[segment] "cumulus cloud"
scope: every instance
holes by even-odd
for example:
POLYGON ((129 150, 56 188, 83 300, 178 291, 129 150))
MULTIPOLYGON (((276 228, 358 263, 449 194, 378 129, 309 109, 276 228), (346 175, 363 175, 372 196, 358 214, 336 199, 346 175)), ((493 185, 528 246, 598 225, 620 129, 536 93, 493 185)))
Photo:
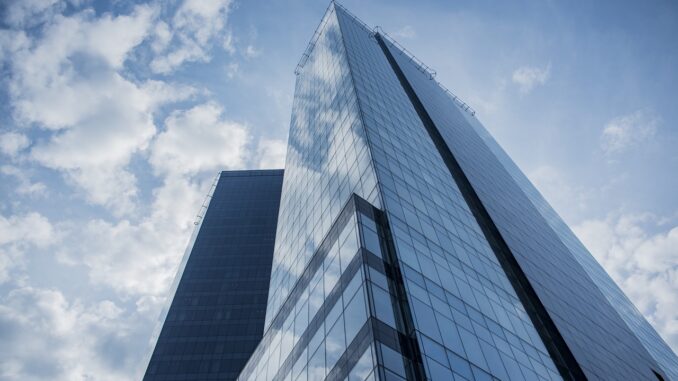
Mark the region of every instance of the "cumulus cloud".
MULTIPOLYGON (((204 100, 192 107, 182 103, 180 110, 171 111, 170 103, 191 100, 208 92, 168 81, 149 80, 134 67, 149 64, 153 72, 167 74, 188 62, 207 62, 215 45, 234 55, 236 39, 226 27, 230 1, 183 1, 166 20, 158 5, 141 5, 116 13, 97 14, 94 10, 59 1, 33 0, 9 3, 12 14, 2 13, 9 28, 0 30, 0 65, 12 74, 3 79, 14 125, 0 136, 0 153, 13 159, 0 167, 2 179, 18 183, 8 201, 18 208, 40 208, 40 203, 26 206, 16 194, 35 195, 45 194, 51 179, 34 182, 30 177, 37 166, 43 174, 59 173, 78 192, 63 205, 49 206, 59 216, 56 220, 33 211, 0 216, 0 283, 7 290, 0 298, 0 379, 109 380, 137 379, 147 341, 152 331, 149 322, 155 321, 194 226, 193 221, 215 175, 220 170, 241 167, 253 160, 249 129, 245 124, 230 120, 218 104, 204 100), (45 270, 43 261, 55 266, 50 271, 86 273, 83 283, 59 289, 37 288, 32 277, 45 270), (63 293, 78 287, 94 290, 81 293, 90 300, 81 300, 63 293), (151 185, 137 181, 138 173, 145 172, 151 185), (110 213, 86 206, 82 201, 106 207, 110 213)), ((273 156, 275 149, 265 150, 273 156)))
POLYGON ((131 49, 139 44, 144 38, 152 20, 153 10, 145 6, 137 6, 132 14, 114 17, 107 15, 101 18, 95 18, 92 11, 83 11, 70 17, 56 16, 53 22, 46 24, 41 37, 33 39, 20 49, 15 49, 11 58, 12 80, 9 87, 16 109, 15 117, 29 123, 37 123, 46 128, 59 129, 75 124, 86 117, 100 100, 95 89, 89 88, 82 81, 87 79, 96 80, 102 71, 107 72, 120 68, 131 49))
POLYGON ((604 127, 601 138, 601 146, 605 154, 612 155, 625 152, 651 139, 655 135, 660 122, 660 118, 649 110, 639 110, 633 113, 615 118, 608 122, 604 127))
POLYGON ((209 102, 184 111, 174 111, 165 121, 165 130, 158 135, 151 148, 150 162, 159 173, 168 174, 168 173, 181 174, 242 167, 246 156, 246 145, 249 139, 249 132, 245 125, 223 119, 223 109, 215 103, 209 102))
POLYGON ((224 48, 229 52, 232 48, 232 41, 228 39, 230 35, 225 29, 228 15, 231 7, 231 0, 204 1, 198 0, 186 0, 179 7, 169 23, 160 24, 155 32, 156 38, 153 47, 157 55, 150 64, 151 69, 156 73, 167 74, 173 71, 186 62, 208 62, 211 57, 210 52, 211 44, 219 38, 223 39, 224 48))
POLYGON ((258 167, 264 169, 279 169, 284 167, 287 150, 287 144, 285 141, 281 140, 261 139, 259 143, 257 151, 257 157, 259 158, 258 167))
POLYGON ((550 77, 551 64, 549 63, 546 67, 526 66, 521 67, 515 70, 512 75, 512 81, 518 86, 521 93, 526 94, 532 91, 537 86, 545 84, 550 77))
POLYGON ((158 302, 163 300, 171 282, 194 225, 193 220, 209 187, 211 179, 207 178, 202 181, 192 181, 180 176, 168 176, 161 187, 154 190, 154 197, 148 216, 137 222, 125 219, 112 222, 101 219, 93 219, 83 223, 72 223, 63 227, 64 243, 57 252, 57 258, 63 263, 70 265, 84 265, 93 284, 108 286, 123 295, 140 299, 153 298, 158 302))
MULTIPOLYGON (((194 89, 155 81, 136 82, 123 76, 124 64, 132 51, 148 37, 156 16, 156 11, 152 6, 136 6, 130 14, 114 16, 109 13, 97 18, 91 10, 85 10, 68 17, 56 15, 51 22, 44 25, 42 34, 12 51, 9 62, 12 72, 9 88, 16 119, 20 124, 29 125, 50 131, 47 139, 42 139, 31 147, 30 158, 46 167, 61 171, 67 180, 79 188, 89 202, 106 206, 119 216, 133 211, 137 193, 136 177, 126 168, 133 155, 144 150, 157 131, 152 116, 160 105, 193 96, 194 89)), ((5 139, 8 151, 18 150, 22 143, 20 138, 13 136, 5 139)))
POLYGON ((674 350, 678 351, 678 300, 676 296, 678 292, 678 225, 650 214, 611 215, 604 219, 587 220, 572 228, 576 234, 640 310, 650 321, 674 350))
POLYGON ((35 212, 31 212, 26 214, 14 215, 7 217, 0 215, 0 284, 10 281, 12 278, 12 269, 24 266, 24 255, 27 250, 33 248, 45 248, 51 245, 57 241, 57 235, 54 228, 48 219, 40 214, 35 212))
MULTIPOLYGON (((77 300, 69 301, 59 290, 19 286, 0 298, 0 340, 4 343, 0 348, 0 378, 16 380, 125 380, 138 371, 135 358, 144 355, 140 349, 144 347, 137 337, 139 329, 130 323, 134 317, 126 316, 124 310, 110 300, 103 300, 97 303, 85 304, 77 300), (120 347, 126 345, 131 348, 128 352, 120 351, 120 347), (136 341, 137 348, 127 344, 136 341)), ((141 320, 136 325, 148 329, 149 322, 141 320)))
POLYGON ((28 147, 30 143, 28 137, 23 134, 15 132, 9 132, 0 134, 0 151, 6 155, 11 156, 16 156, 18 152, 28 147))
POLYGON ((53 22, 46 24, 40 38, 31 39, 31 43, 14 52, 11 58, 12 79, 9 88, 16 111, 15 118, 28 123, 38 123, 42 128, 59 129, 71 126, 96 113, 97 107, 106 96, 97 96, 100 86, 111 80, 110 73, 121 67, 132 48, 142 42, 153 19, 154 10, 146 6, 137 6, 131 14, 116 16, 106 15, 100 18, 95 18, 93 12, 85 10, 70 17, 56 15, 53 22))

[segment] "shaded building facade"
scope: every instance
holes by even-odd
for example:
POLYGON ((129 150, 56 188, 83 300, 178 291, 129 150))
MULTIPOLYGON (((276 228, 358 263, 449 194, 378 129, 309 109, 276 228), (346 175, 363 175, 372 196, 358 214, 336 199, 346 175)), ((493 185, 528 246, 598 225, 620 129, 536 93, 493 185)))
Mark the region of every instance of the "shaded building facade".
POLYGON ((197 234, 188 249, 181 267, 172 301, 168 309, 145 375, 144 381, 177 380, 234 380, 261 339, 263 330, 283 174, 283 170, 253 170, 249 171, 225 171, 221 173, 211 194, 205 214, 198 223, 197 234))

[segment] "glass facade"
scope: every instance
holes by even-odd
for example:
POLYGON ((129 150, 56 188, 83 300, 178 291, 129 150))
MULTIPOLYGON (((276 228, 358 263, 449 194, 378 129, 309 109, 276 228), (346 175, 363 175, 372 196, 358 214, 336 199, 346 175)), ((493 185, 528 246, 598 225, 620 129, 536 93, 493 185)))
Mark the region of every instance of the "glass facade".
POLYGON ((380 203, 372 161, 369 152, 364 129, 339 27, 332 5, 320 24, 313 45, 297 77, 285 169, 285 173, 276 242, 273 271, 271 278, 267 316, 267 327, 275 316, 308 262, 351 194, 355 193, 379 208, 380 203))
POLYGON ((370 204, 357 196, 353 196, 348 201, 300 276, 285 302, 271 322, 261 343, 239 377, 242 380, 321 380, 329 377, 342 379, 355 372, 355 380, 374 379, 376 350, 373 341, 373 321, 379 318, 394 322, 393 306, 388 298, 388 285, 376 286, 369 262, 373 258, 380 263, 381 253, 376 224, 373 217, 374 209, 370 204), (373 254, 367 247, 377 252, 373 254))
POLYGON ((376 378, 451 380, 501 379, 506 380, 611 379, 651 379, 673 377, 676 360, 672 352, 581 245, 482 127, 468 107, 436 82, 430 70, 400 48, 385 35, 366 26, 340 5, 332 2, 299 65, 283 191, 265 337, 240 377, 244 380, 350 379, 353 363, 337 360, 371 352, 363 357, 376 378), (326 245, 339 221, 339 205, 348 205, 351 193, 374 209, 377 238, 367 239, 360 212, 355 213, 360 248, 352 260, 363 264, 319 265, 326 245), (345 312, 325 313, 327 307, 339 312, 347 309, 345 284, 360 284, 366 310, 349 330, 345 312), (338 265, 331 290, 316 291, 321 267, 326 270, 338 265), (380 254, 372 256, 369 247, 380 241, 380 254), (347 351, 357 340, 363 343, 359 350, 347 351))
POLYGON ((671 380, 678 379, 678 367, 675 354, 611 278, 577 238, 571 230, 537 190, 480 123, 473 119, 468 119, 469 122, 520 187, 525 194, 539 211, 563 243, 581 264, 592 280, 606 297, 611 305, 618 310, 619 314, 649 352, 665 371, 671 380))
POLYGON ((519 171, 506 155, 497 155, 498 147, 485 132, 484 139, 479 132, 482 127, 477 120, 455 105, 443 88, 425 74, 401 51, 392 44, 387 43, 389 49, 443 141, 456 160, 536 294, 578 365, 589 379, 640 379, 656 380, 655 372, 674 376, 676 368, 676 357, 643 318, 628 308, 630 304, 604 271, 576 239, 560 220, 542 198, 537 199, 527 185, 529 181, 516 175, 519 171), (666 348, 661 357, 652 355, 641 341, 651 342, 653 347, 666 348), (644 323, 637 326, 638 318, 644 323))
POLYGON ((222 171, 192 245, 187 251, 187 256, 173 297, 144 377, 144 381, 177 380, 234 380, 263 336, 266 304, 283 176, 283 170, 222 171))
POLYGON ((403 273, 408 302, 413 312, 415 335, 422 350, 425 369, 430 378, 444 380, 454 377, 507 379, 511 377, 558 379, 558 372, 529 318, 462 196, 454 180, 371 31, 343 11, 339 17, 348 50, 349 59, 366 126, 387 216, 391 226, 397 254, 403 273), (504 346, 505 351, 498 351, 497 342, 504 346))
MULTIPOLYGON (((368 27, 339 4, 331 2, 298 66, 286 164, 279 206, 257 201, 237 209, 209 205, 206 223, 211 212, 236 223, 256 205, 278 215, 272 266, 248 257, 237 276, 227 268, 207 267, 209 260, 187 264, 185 273, 209 277, 186 289, 179 288, 165 325, 168 333, 159 342, 148 372, 180 367, 173 360, 194 361, 184 366, 206 373, 236 361, 210 360, 215 336, 224 339, 221 330, 209 328, 208 316, 233 315, 246 296, 257 301, 257 316, 263 319, 263 299, 267 297, 265 319, 237 320, 239 335, 255 326, 264 329, 227 358, 238 358, 241 371, 217 376, 245 381, 376 380, 677 380, 678 359, 477 120, 471 109, 434 80, 434 73, 382 32, 368 27), (209 293, 212 286, 225 291, 224 285, 250 281, 252 286, 231 287, 233 304, 211 307, 220 297, 209 293), (198 346, 180 345, 194 336, 202 340, 198 346), (193 292, 208 292, 198 298, 191 297, 193 292), (190 306, 200 306, 200 315, 190 306)), ((244 241, 242 230, 235 229, 196 239, 196 248, 244 241)), ((272 225, 267 223, 263 233, 272 245, 272 225)), ((224 328, 225 335, 237 334, 224 328)))

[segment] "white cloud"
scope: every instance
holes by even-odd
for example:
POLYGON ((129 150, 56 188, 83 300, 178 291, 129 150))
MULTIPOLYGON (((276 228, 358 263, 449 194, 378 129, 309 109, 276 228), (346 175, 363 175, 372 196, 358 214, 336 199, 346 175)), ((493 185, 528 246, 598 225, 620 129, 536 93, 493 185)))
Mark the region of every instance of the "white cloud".
POLYGON ((622 153, 647 141, 653 137, 656 133, 660 120, 658 116, 647 110, 639 110, 634 113, 618 117, 613 119, 606 124, 603 130, 601 138, 601 145, 604 152, 609 155, 622 153))
POLYGON ((14 53, 26 48, 29 44, 30 40, 24 31, 7 29, 0 29, 0 64, 10 60, 14 53))
POLYGON ((649 214, 610 215, 606 219, 585 221, 572 229, 643 314, 652 323, 674 351, 678 351, 678 299, 674 296, 678 295, 678 226, 674 224, 666 224, 666 219, 661 219, 649 214))
POLYGON ((14 132, 9 132, 0 134, 0 151, 6 155, 11 156, 16 156, 18 152, 28 147, 30 142, 27 136, 23 134, 14 132))
POLYGON ((17 243, 30 244, 40 247, 45 247, 54 242, 55 236, 54 230, 48 219, 38 213, 32 212, 24 215, 17 215, 6 218, 0 215, 0 245, 5 245, 17 243))
MULTIPOLYGON (((19 5, 25 12, 16 25, 41 25, 26 32, 14 29, 0 30, 0 64, 11 73, 4 81, 17 131, 0 134, 0 152, 21 159, 14 163, 0 166, 0 176, 17 183, 15 193, 35 195, 45 193, 47 186, 30 178, 37 165, 58 171, 90 203, 107 206, 113 217, 86 207, 79 199, 68 199, 68 206, 48 206, 57 213, 67 210, 81 218, 52 222, 37 212, 0 217, 0 284, 16 288, 0 296, 0 379, 109 380, 139 379, 138 371, 152 326, 166 295, 194 225, 194 218, 217 170, 241 167, 250 159, 248 127, 225 117, 221 108, 212 102, 170 113, 160 131, 154 122, 170 103, 191 98, 200 91, 190 87, 136 77, 136 60, 151 59, 152 69, 166 74, 187 62, 209 60, 214 42, 233 55, 235 39, 225 27, 230 1, 184 1, 170 20, 159 20, 161 6, 137 6, 124 15, 106 14, 99 16, 92 10, 69 12, 68 16, 58 14, 64 3, 47 2, 33 10, 28 8, 38 1, 19 5), (150 206, 138 202, 137 162, 150 165, 162 185, 146 189, 150 194, 150 206), (58 276, 45 278, 45 284, 57 283, 73 271, 88 277, 60 290, 30 287, 43 271, 59 271, 58 276), (94 298, 91 304, 62 294, 67 291, 94 298)), ((6 201, 22 206, 14 193, 6 201)))
MULTIPOLYGON (((155 33, 154 49, 158 54, 149 65, 155 73, 168 74, 186 62, 206 62, 210 60, 210 44, 223 34, 231 4, 231 0, 202 1, 198 0, 185 0, 178 8, 170 23, 163 26, 155 33)), ((224 45, 225 50, 229 51, 229 45, 224 45)))
POLYGON ((256 48, 252 45, 248 45, 245 50, 244 54, 246 58, 253 58, 257 57, 261 55, 261 50, 260 50, 256 48))
POLYGON ((0 337, 3 343, 0 347, 0 378, 16 380, 127 380, 136 369, 136 357, 142 356, 143 342, 138 338, 139 326, 149 330, 149 323, 136 316, 124 316, 125 312, 111 300, 105 300, 87 305, 77 300, 69 301, 59 290, 29 287, 21 287, 12 290, 0 299, 0 337), (134 321, 137 327, 129 323, 134 321))
POLYGON ((151 48, 155 53, 159 53, 166 49, 172 39, 172 32, 169 26, 165 21, 159 20, 156 24, 153 30, 153 36, 151 44, 151 48))
POLYGON ((158 172, 166 174, 170 173, 181 174, 235 168, 243 166, 246 155, 246 145, 249 139, 249 131, 244 125, 223 119, 222 115, 223 111, 217 104, 211 102, 196 106, 188 110, 173 112, 165 121, 166 130, 160 133, 154 141, 151 150, 150 162, 158 172))
POLYGON ((92 12, 84 11, 70 17, 56 16, 53 23, 46 25, 42 38, 35 38, 29 45, 13 53, 11 66, 13 74, 9 87, 15 109, 15 118, 27 123, 36 123, 45 128, 58 129, 69 127, 96 114, 97 106, 107 99, 106 88, 100 96, 101 87, 109 83, 118 84, 124 81, 119 75, 117 79, 111 74, 121 67, 130 50, 142 41, 152 20, 153 10, 147 7, 136 7, 133 14, 114 17, 108 16, 98 19, 93 18, 92 12), (80 63, 84 67, 76 67, 80 63))
POLYGON ((0 173, 9 176, 14 177, 19 183, 15 190, 18 194, 27 195, 44 195, 46 191, 46 187, 44 183, 40 182, 32 182, 26 170, 10 165, 0 166, 0 173))
POLYGON ((538 67, 526 66, 521 67, 515 70, 512 75, 512 80, 519 88, 521 93, 526 94, 533 90, 536 86, 543 85, 550 77, 550 71, 551 67, 550 62, 546 67, 542 68, 538 67))
POLYGON ((226 65, 226 74, 229 79, 233 79, 238 74, 239 70, 239 65, 237 62, 233 62, 226 65))
POLYGON ((264 169, 279 169, 284 167, 287 150, 287 145, 285 141, 281 140, 275 140, 263 139, 258 142, 257 157, 259 160, 258 167, 264 169))
POLYGON ((133 82, 122 74, 126 58, 149 35, 156 16, 156 9, 146 6, 138 6, 128 15, 94 17, 93 11, 84 10, 69 17, 57 15, 52 22, 45 25, 42 35, 12 51, 10 60, 13 73, 9 85, 11 99, 15 112, 15 119, 22 123, 53 131, 46 139, 41 139, 32 146, 29 157, 46 167, 62 171, 67 179, 81 190, 89 202, 106 206, 118 216, 133 212, 137 194, 136 177, 126 168, 133 155, 146 149, 156 130, 152 115, 160 105, 192 96, 196 90, 155 81, 133 82))
POLYGON ((12 269, 24 266, 24 253, 30 248, 39 248, 43 249, 51 245, 57 241, 57 235, 50 221, 39 213, 32 212, 21 215, 14 215, 7 217, 0 215, 0 284, 7 282, 12 280, 12 269))
POLYGON ((223 40, 222 48, 226 51, 231 55, 235 54, 236 50, 235 45, 235 39, 231 31, 227 32, 223 40))
MULTIPOLYGON (((85 196, 90 202, 106 206, 120 213, 126 213, 133 209, 137 190, 135 176, 125 168, 133 155, 145 149, 156 131, 152 116, 160 98, 165 98, 167 94, 158 94, 147 86, 139 86, 124 79, 117 73, 102 73, 102 77, 93 82, 85 80, 78 83, 73 90, 78 92, 77 97, 88 96, 90 104, 90 114, 78 119, 75 124, 55 134, 47 141, 33 145, 30 157, 46 167, 64 171, 66 177, 85 192, 85 196)), ((55 104, 48 106, 58 108, 55 104)))
POLYGON ((65 5, 65 1, 55 0, 8 0, 4 7, 4 15, 3 20, 9 25, 15 27, 25 27, 35 25, 43 21, 53 13, 62 10, 65 5))
POLYGON ((62 227, 63 242, 56 254, 58 260, 67 265, 83 265, 87 270, 88 277, 93 284, 106 286, 116 291, 125 298, 130 297, 135 298, 140 306, 154 318, 159 303, 163 301, 175 274, 178 264, 185 249, 194 226, 193 221, 210 186, 213 178, 210 174, 199 179, 190 180, 187 175, 172 174, 165 177, 163 184, 153 191, 153 200, 144 218, 139 221, 123 219, 112 222, 101 219, 93 219, 83 222, 71 222, 62 227))
POLYGON ((410 25, 406 25, 394 32, 390 34, 395 38, 411 39, 415 37, 416 37, 416 32, 414 28, 410 25))

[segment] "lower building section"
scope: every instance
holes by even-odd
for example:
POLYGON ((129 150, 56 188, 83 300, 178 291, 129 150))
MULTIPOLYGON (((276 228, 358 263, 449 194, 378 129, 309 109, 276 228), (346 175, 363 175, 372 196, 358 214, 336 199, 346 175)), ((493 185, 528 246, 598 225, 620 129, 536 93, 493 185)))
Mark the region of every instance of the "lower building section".
POLYGON ((403 304, 402 283, 399 270, 393 264, 389 240, 388 228, 380 211, 354 194, 342 211, 284 303, 240 376, 239 380, 287 380, 291 381, 330 380, 393 380, 420 379, 423 374, 421 360, 414 337, 408 308, 403 304))
POLYGON ((266 306, 283 174, 282 170, 222 172, 212 195, 205 215, 200 224, 193 244, 187 251, 184 268, 177 277, 179 281, 144 377, 144 381, 177 380, 234 380, 237 376, 263 335, 266 306))

